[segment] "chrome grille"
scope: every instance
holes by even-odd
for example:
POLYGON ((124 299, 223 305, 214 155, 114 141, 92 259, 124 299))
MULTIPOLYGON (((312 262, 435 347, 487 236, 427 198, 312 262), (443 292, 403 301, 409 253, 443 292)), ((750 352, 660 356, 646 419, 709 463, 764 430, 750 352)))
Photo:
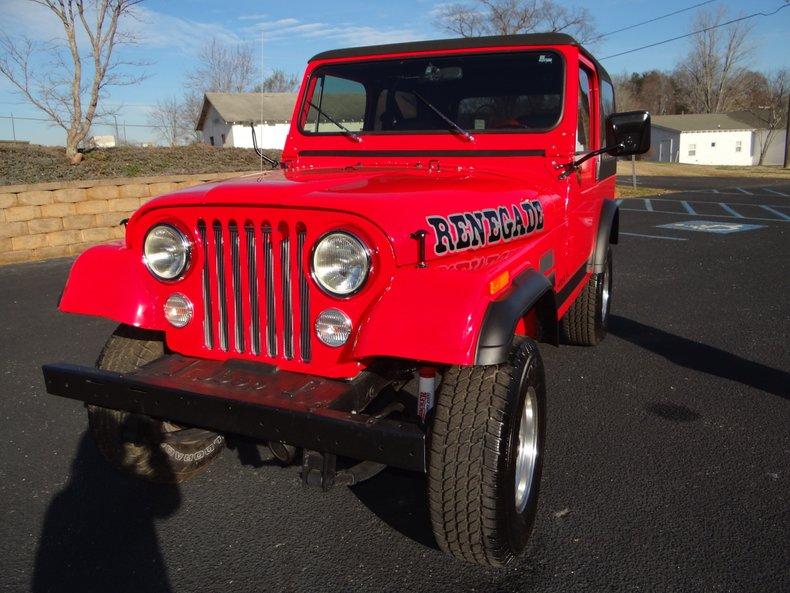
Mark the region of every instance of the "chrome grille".
POLYGON ((204 345, 209 349, 259 356, 263 353, 271 358, 297 359, 306 362, 310 361, 309 285, 304 264, 307 232, 303 224, 290 225, 284 222, 274 225, 270 222, 205 221, 201 219, 197 225, 203 255, 202 284, 204 345))

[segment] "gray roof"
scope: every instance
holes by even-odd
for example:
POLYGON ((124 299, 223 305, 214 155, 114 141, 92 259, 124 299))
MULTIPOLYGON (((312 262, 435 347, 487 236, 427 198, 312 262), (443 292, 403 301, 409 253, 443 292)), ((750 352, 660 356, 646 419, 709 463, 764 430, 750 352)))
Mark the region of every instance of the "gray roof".
POLYGON ((653 116, 651 120, 653 125, 667 129, 682 132, 728 130, 753 130, 767 128, 766 124, 753 114, 746 111, 739 112, 710 114, 690 114, 653 116))
POLYGON ((196 128, 202 131, 210 104, 214 107, 222 118, 229 123, 256 122, 289 122, 292 116, 297 94, 293 93, 230 93, 210 92, 205 94, 200 116, 196 128))

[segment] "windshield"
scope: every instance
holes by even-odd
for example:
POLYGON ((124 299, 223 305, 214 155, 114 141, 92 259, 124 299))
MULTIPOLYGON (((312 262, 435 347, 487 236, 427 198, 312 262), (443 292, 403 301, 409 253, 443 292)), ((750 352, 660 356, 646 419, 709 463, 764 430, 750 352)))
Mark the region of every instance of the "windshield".
POLYGON ((515 52, 343 63, 319 68, 313 73, 299 126, 306 134, 391 133, 438 132, 453 133, 448 124, 473 133, 510 131, 527 132, 544 131, 554 127, 559 121, 562 112, 563 60, 559 54, 549 51, 515 52))

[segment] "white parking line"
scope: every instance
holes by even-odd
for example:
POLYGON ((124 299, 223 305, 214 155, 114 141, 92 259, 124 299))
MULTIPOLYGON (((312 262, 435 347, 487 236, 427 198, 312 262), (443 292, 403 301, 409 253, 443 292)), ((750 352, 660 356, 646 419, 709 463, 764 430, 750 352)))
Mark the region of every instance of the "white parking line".
POLYGON ((714 193, 719 194, 717 193, 721 193, 716 189, 715 189, 710 190, 714 193))
POLYGON ((645 207, 647 211, 653 212, 654 210, 652 205, 652 201, 649 199, 644 199, 645 207))
POLYGON ((759 206, 765 210, 782 218, 782 219, 790 221, 790 216, 779 211, 769 206, 763 205, 759 206))
POLYGON ((790 195, 768 188, 761 188, 765 191, 768 192, 784 197, 790 197, 790 195))
POLYGON ((681 203, 685 210, 690 214, 695 215, 697 214, 687 201, 681 201, 681 203))
POLYGON ((719 203, 720 206, 726 211, 730 213, 736 218, 744 218, 743 216, 728 205, 724 203, 719 203))
MULTIPOLYGON (((768 218, 745 216, 739 217, 745 220, 752 220, 772 222, 783 222, 790 221, 790 217, 785 217, 785 220, 774 218, 768 218)), ((674 215, 690 216, 691 214, 684 212, 654 211, 654 213, 674 215)), ((732 219, 737 217, 726 215, 706 214, 703 215, 695 214, 693 215, 700 216, 722 218, 732 219)), ((645 213, 647 210, 632 208, 620 208, 621 211, 629 211, 645 213)))
POLYGON ((754 194, 743 189, 738 187, 735 188, 735 189, 740 192, 747 195, 754 195, 754 194))
POLYGON ((660 239, 680 241, 685 241, 689 239, 677 237, 663 236, 651 235, 634 233, 624 232, 620 231, 619 234, 622 235, 638 237, 656 239, 660 239))

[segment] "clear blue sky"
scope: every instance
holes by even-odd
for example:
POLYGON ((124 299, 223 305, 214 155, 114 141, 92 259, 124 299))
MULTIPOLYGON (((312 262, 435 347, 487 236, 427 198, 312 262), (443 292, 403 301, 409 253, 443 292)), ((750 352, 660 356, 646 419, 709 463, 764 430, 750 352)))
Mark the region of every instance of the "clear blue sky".
MULTIPOLYGON (((148 0, 140 5, 139 20, 133 25, 144 43, 139 47, 125 50, 124 56, 154 62, 146 69, 151 76, 138 86, 113 88, 106 102, 124 105, 118 121, 133 124, 147 124, 147 111, 158 98, 182 94, 183 73, 194 65, 196 53, 201 44, 213 37, 232 43, 252 43, 260 54, 263 31, 263 68, 265 72, 277 67, 301 75, 307 58, 322 50, 338 47, 445 37, 434 25, 432 13, 441 2, 434 0, 302 0, 298 3, 239 0, 220 2, 213 0, 148 0)), ((594 15, 598 32, 604 33, 696 4, 702 0, 579 0, 576 4, 587 7, 594 15)), ((790 21, 790 7, 773 16, 752 18, 754 49, 751 68, 768 71, 790 66, 790 51, 787 44, 790 21)), ((611 35, 593 44, 591 50, 600 58, 685 33, 690 29, 694 11, 689 11, 651 24, 611 35)), ((41 41, 63 33, 57 21, 44 9, 25 0, 0 0, 0 27, 7 33, 21 33, 41 41)), ((603 62, 611 73, 673 68, 684 58, 689 40, 683 40, 607 60, 603 62)), ((62 132, 44 124, 16 121, 17 138, 45 144, 62 143, 62 132)), ((725 6, 731 16, 775 9, 788 0, 717 0, 706 8, 725 6)), ((41 117, 40 113, 13 94, 9 83, 0 79, 0 115, 41 117)), ((130 127, 126 128, 129 139, 140 140, 153 137, 149 129, 130 127)), ((0 139, 11 139, 11 121, 0 118, 0 139)), ((112 133, 107 128, 97 128, 96 133, 112 133)))

